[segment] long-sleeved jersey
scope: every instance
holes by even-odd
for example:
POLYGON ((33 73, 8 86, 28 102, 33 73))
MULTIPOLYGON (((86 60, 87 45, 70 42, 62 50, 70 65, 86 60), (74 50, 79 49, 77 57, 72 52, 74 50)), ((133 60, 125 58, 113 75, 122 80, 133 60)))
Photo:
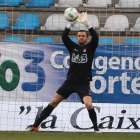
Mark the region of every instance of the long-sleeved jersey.
POLYGON ((92 64, 94 56, 95 51, 98 45, 98 43, 99 39, 97 34, 95 30, 91 27, 89 30, 90 33, 92 37, 90 42, 88 43, 84 46, 80 46, 72 41, 71 40, 68 36, 70 31, 70 29, 65 28, 65 29, 62 35, 62 39, 64 44, 68 50, 70 54, 70 65, 69 70, 67 75, 67 79, 68 81, 72 81, 83 82, 92 81, 92 64))

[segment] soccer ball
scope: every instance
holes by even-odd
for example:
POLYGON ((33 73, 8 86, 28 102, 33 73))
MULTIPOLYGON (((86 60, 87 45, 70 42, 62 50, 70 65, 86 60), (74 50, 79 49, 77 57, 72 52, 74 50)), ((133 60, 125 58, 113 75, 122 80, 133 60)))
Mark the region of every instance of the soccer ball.
POLYGON ((71 22, 75 21, 78 17, 78 12, 75 8, 69 7, 71 8, 67 8, 64 13, 64 16, 67 21, 71 22))

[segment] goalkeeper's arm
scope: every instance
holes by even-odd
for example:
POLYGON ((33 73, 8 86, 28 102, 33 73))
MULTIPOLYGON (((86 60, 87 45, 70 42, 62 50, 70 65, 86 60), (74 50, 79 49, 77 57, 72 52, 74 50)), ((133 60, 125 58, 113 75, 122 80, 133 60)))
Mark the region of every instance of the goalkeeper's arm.
POLYGON ((95 43, 93 44, 98 45, 99 39, 99 38, 96 32, 91 25, 87 19, 87 14, 88 13, 84 12, 82 13, 78 16, 78 17, 77 21, 83 24, 88 28, 90 33, 92 37, 92 38, 90 42, 91 43, 95 43))
POLYGON ((99 39, 98 35, 94 29, 93 28, 92 26, 90 29, 89 27, 89 31, 92 37, 90 43, 97 45, 98 45, 99 39))
POLYGON ((66 27, 62 35, 62 40, 67 49, 70 51, 74 43, 69 37, 70 36, 68 36, 71 29, 74 25, 76 23, 70 22, 69 22, 66 27))

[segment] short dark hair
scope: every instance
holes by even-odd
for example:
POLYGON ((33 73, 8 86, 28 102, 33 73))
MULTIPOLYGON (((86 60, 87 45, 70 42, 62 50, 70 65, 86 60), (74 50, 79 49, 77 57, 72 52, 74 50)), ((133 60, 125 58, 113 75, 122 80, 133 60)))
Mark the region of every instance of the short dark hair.
POLYGON ((88 32, 85 30, 80 30, 76 33, 78 34, 78 32, 85 32, 88 38, 88 32))

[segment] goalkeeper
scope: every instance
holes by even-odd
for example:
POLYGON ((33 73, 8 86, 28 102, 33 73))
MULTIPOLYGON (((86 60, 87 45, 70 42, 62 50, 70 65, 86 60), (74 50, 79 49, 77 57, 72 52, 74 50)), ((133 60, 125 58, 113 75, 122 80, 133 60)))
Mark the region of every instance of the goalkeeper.
POLYGON ((28 126, 25 131, 38 131, 38 128, 41 122, 49 116, 57 105, 63 100, 68 98, 71 94, 76 92, 80 97, 82 102, 83 103, 84 103, 88 111, 89 115, 94 127, 94 132, 98 133, 102 132, 98 130, 97 122, 97 118, 96 113, 92 104, 92 99, 90 91, 90 81, 92 81, 92 69, 91 69, 95 51, 98 45, 98 35, 90 24, 87 19, 87 13, 82 12, 84 13, 79 14, 78 19, 74 22, 69 22, 63 33, 62 38, 64 44, 68 50, 70 54, 70 67, 68 72, 66 81, 63 84, 57 91, 55 94, 53 99, 49 104, 41 113, 36 119, 33 125, 28 126), (79 22, 85 25, 88 29, 92 37, 91 41, 88 44, 88 35, 86 31, 82 30, 78 31, 77 36, 78 44, 74 43, 68 36, 69 33, 71 28, 73 27, 76 22, 79 22))

